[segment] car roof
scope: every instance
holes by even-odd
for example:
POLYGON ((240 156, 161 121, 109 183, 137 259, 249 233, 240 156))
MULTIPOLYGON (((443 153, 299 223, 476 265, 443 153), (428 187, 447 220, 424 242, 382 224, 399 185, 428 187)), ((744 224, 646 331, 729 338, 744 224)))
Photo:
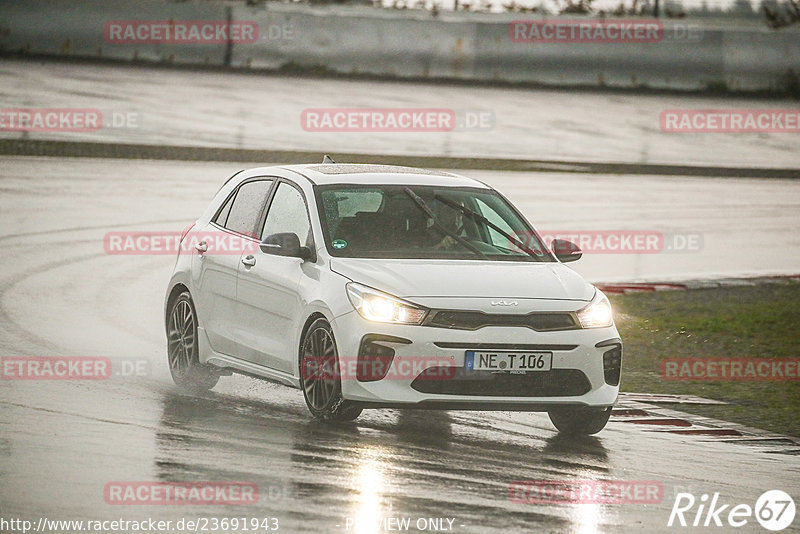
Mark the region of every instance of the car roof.
MULTIPOLYGON (((411 167, 388 165, 336 163, 290 165, 278 167, 283 170, 287 170, 304 177, 315 185, 347 184, 368 185, 387 185, 391 184, 404 185, 429 185, 451 187, 473 187, 488 189, 487 185, 477 180, 448 172, 411 167)), ((266 173, 275 168, 250 169, 249 175, 262 171, 266 173)))

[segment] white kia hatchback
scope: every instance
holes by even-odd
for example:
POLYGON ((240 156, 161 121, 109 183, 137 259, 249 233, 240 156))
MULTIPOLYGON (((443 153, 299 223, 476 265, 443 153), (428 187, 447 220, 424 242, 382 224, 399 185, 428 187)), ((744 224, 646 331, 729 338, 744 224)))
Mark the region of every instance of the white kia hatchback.
POLYGON ((165 314, 170 372, 177 385, 197 390, 213 388, 220 376, 236 372, 301 388, 311 414, 323 420, 353 420, 365 408, 395 408, 545 411, 561 432, 591 434, 603 429, 618 395, 622 347, 607 297, 562 263, 579 259, 581 251, 570 242, 555 240, 548 250, 527 220, 498 192, 478 181, 450 173, 402 167, 332 163, 327 159, 323 164, 257 168, 237 173, 222 187, 204 214, 185 231, 166 295, 165 314))

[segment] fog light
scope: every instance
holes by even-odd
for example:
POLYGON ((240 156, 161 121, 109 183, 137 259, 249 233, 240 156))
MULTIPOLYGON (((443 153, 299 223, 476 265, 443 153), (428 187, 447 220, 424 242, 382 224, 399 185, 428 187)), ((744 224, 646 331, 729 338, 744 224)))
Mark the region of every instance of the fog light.
POLYGON ((387 374, 393 362, 395 350, 381 343, 390 343, 411 344, 410 340, 403 338, 393 336, 374 334, 367 334, 361 340, 357 362, 356 377, 359 382, 371 382, 383 379, 387 374))
POLYGON ((622 351, 622 344, 618 344, 603 354, 604 378, 606 383, 613 386, 618 386, 620 382, 622 351))

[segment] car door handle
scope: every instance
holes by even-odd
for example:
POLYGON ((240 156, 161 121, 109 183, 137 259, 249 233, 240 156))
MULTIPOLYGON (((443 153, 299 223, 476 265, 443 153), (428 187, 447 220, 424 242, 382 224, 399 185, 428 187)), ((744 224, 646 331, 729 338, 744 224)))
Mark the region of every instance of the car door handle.
POLYGON ((248 267, 252 267, 256 264, 256 260, 254 256, 253 255, 249 255, 241 259, 241 263, 246 266, 248 267))
POLYGON ((201 241, 194 245, 195 250, 196 249, 200 254, 207 252, 208 248, 208 245, 206 241, 201 241))

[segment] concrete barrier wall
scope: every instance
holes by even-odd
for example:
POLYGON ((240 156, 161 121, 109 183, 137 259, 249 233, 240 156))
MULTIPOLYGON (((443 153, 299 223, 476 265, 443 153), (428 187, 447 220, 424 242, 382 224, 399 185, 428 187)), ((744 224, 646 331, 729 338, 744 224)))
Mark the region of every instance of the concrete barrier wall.
POLYGON ((20 51, 57 56, 106 58, 127 61, 136 60, 154 62, 169 62, 181 64, 199 64, 222 65, 225 59, 227 44, 191 44, 175 45, 159 43, 130 45, 122 44, 108 44, 104 37, 104 26, 108 21, 145 19, 150 20, 226 20, 226 7, 214 2, 190 3, 179 3, 154 0, 139 0, 132 2, 117 0, 84 0, 77 2, 61 0, 0 0, 0 50, 15 52, 20 51))
POLYGON ((665 39, 656 43, 621 44, 595 43, 513 43, 509 36, 510 15, 476 16, 469 14, 444 14, 437 19, 424 12, 407 11, 399 12, 362 8, 335 9, 269 3, 259 7, 227 6, 213 2, 180 3, 152 0, 132 3, 120 0, 85 0, 78 5, 63 1, 31 0, 16 2, 0 1, 0 51, 72 56, 227 66, 257 69, 280 69, 394 76, 402 78, 427 78, 534 83, 573 86, 651 87, 661 89, 692 90, 724 86, 734 90, 783 90, 791 76, 800 75, 800 26, 773 31, 756 21, 686 19, 679 21, 664 20, 665 39), (146 45, 111 45, 104 41, 103 26, 108 20, 223 20, 227 17, 237 21, 255 21, 259 27, 259 40, 254 44, 146 45), (693 36, 680 35, 691 24, 693 36))
POLYGON ((777 32, 767 30, 757 31, 741 29, 721 33, 724 77, 725 84, 733 90, 744 90, 783 89, 788 82, 788 76, 800 76, 800 28, 796 25, 777 32))
POLYGON ((284 65, 325 68, 339 73, 356 74, 366 73, 401 77, 474 79, 474 60, 477 53, 477 24, 468 22, 455 23, 433 20, 418 20, 406 17, 396 18, 361 16, 331 16, 324 12, 295 12, 234 9, 235 18, 258 21, 263 34, 279 32, 281 28, 291 28, 291 38, 263 39, 254 45, 235 47, 233 54, 233 65, 260 68, 278 68, 284 65))
POLYGON ((487 25, 482 28, 481 46, 476 71, 481 78, 537 82, 547 84, 626 87, 642 86, 683 90, 703 88, 709 81, 722 78, 723 70, 719 31, 705 31, 702 42, 667 41, 652 43, 599 43, 595 44, 575 43, 515 43, 496 35, 507 29, 487 25))

